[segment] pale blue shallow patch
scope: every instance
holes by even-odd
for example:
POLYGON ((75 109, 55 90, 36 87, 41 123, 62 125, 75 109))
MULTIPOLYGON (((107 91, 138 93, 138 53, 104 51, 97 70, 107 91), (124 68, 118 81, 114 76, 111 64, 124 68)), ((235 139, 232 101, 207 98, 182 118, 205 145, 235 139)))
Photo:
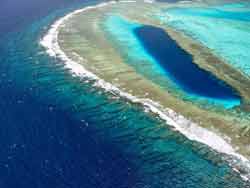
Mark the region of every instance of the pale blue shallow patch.
MULTIPOLYGON (((120 16, 110 16, 106 19, 105 24, 105 30, 109 32, 123 47, 124 48, 129 49, 125 52, 128 57, 134 60, 137 60, 137 63, 142 63, 142 64, 146 63, 144 61, 146 60, 151 62, 155 62, 155 61, 144 49, 139 40, 138 41, 133 31, 133 30, 141 26, 141 24, 133 22, 130 22, 124 19, 120 16)), ((160 73, 164 72, 160 66, 159 66, 155 63, 153 63, 151 68, 160 73)))
POLYGON ((169 73, 164 70, 159 64, 145 49, 143 45, 139 40, 135 34, 133 30, 142 26, 142 24, 136 23, 128 20, 118 15, 111 15, 106 18, 104 25, 104 29, 108 34, 111 41, 112 39, 117 46, 118 43, 118 49, 126 59, 125 62, 135 68, 137 72, 168 90, 173 90, 176 92, 181 93, 181 97, 187 100, 198 102, 201 104, 219 105, 225 108, 231 108, 240 104, 240 99, 230 99, 232 100, 217 98, 212 98, 191 93, 185 92, 183 91, 181 86, 173 82, 169 73))
POLYGON ((250 46, 250 3, 237 3, 226 5, 202 8, 179 8, 167 9, 163 10, 160 14, 155 16, 163 22, 177 29, 182 31, 193 38, 212 50, 215 54, 219 56, 235 68, 239 70, 247 76, 250 76, 250 53, 248 53, 250 46))
MULTIPOLYGON (((0 103, 0 140, 1 144, 0 153, 0 188, 32 188, 36 187, 57 188, 74 188, 78 187, 91 188, 146 188, 173 187, 184 188, 188 186, 193 188, 208 187, 224 188, 229 187, 246 187, 247 183, 242 180, 223 159, 221 155, 210 149, 206 146, 187 139, 179 133, 169 128, 164 121, 144 112, 143 108, 133 105, 122 99, 110 99, 110 94, 102 92, 88 79, 73 76, 64 66, 61 60, 53 57, 49 57, 44 48, 38 43, 57 18, 62 16, 72 10, 72 2, 60 1, 38 0, 33 3, 29 0, 21 2, 19 7, 18 0, 14 0, 4 6, 0 6, 0 15, 8 14, 8 25, 14 27, 0 28, 0 94, 1 98, 0 103), (9 25, 9 23, 17 23, 17 13, 24 13, 23 19, 19 20, 18 24, 9 25), (57 4, 58 8, 66 7, 60 11, 52 12, 57 4), (52 13, 47 17, 39 19, 36 17, 52 13), (32 12, 24 11, 28 6, 32 12), (9 29, 13 33, 5 33, 9 29)), ((88 1, 84 6, 93 5, 93 1, 88 1)), ((82 8, 81 0, 77 0, 79 8, 82 8)))

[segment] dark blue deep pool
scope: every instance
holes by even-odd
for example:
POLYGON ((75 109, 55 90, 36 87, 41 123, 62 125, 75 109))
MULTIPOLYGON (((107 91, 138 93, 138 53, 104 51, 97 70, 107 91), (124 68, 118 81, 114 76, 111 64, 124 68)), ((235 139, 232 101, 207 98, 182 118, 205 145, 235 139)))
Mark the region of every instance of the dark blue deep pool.
POLYGON ((180 188, 193 187, 191 188, 210 187, 220 188, 229 187, 245 187, 246 183, 214 152, 202 145, 188 140, 178 133, 171 130, 161 121, 146 113, 139 107, 130 104, 122 100, 110 100, 109 96, 100 93, 99 89, 93 88, 91 81, 73 77, 69 71, 64 68, 61 60, 49 57, 43 48, 39 44, 40 39, 54 21, 73 8, 85 6, 96 2, 85 2, 85 0, 38 0, 34 1, 30 0, 2 0, 0 4, 0 130, 0 188, 146 188, 176 187, 180 188), (72 2, 78 3, 73 7, 72 2))
POLYGON ((134 29, 134 32, 142 44, 145 49, 160 65, 165 71, 170 78, 179 86, 188 93, 204 97, 216 99, 229 100, 240 100, 239 96, 235 90, 227 84, 210 73, 202 69, 197 65, 193 63, 192 56, 179 47, 174 40, 170 38, 166 32, 162 29, 154 26, 144 25, 145 26, 138 27, 134 29))

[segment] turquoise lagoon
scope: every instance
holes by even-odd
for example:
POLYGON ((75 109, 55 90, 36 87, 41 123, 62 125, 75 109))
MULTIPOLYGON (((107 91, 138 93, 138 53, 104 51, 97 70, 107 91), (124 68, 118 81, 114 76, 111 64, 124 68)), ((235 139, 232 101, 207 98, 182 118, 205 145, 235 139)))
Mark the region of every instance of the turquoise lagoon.
POLYGON ((97 88, 93 87, 91 80, 75 77, 65 69, 61 60, 48 56, 40 45, 39 41, 49 26, 61 13, 55 12, 49 16, 35 22, 20 32, 16 32, 3 39, 1 54, 1 79, 0 92, 3 99, 0 103, 1 116, 0 137, 1 141, 0 170, 0 187, 17 188, 49 187, 70 188, 80 187, 91 188, 122 188, 126 187, 141 188, 150 187, 154 188, 165 187, 193 188, 208 187, 222 188, 227 187, 247 187, 247 182, 245 182, 222 160, 222 156, 203 145, 189 140, 177 132, 173 131, 161 120, 150 114, 145 113, 143 109, 124 100, 120 99, 114 100, 109 94, 102 92, 97 88))
POLYGON ((178 30, 182 31, 189 36, 198 41, 213 51, 217 55, 223 59, 233 67, 240 71, 248 77, 249 77, 250 73, 250 53, 248 53, 250 48, 250 2, 245 2, 243 3, 239 3, 222 5, 218 6, 198 7, 180 8, 165 9, 156 17, 163 22, 173 27, 178 30))
MULTIPOLYGON (((59 188, 73 188, 77 187, 92 188, 150 188, 173 187, 184 188, 188 187, 197 188, 203 187, 212 188, 221 188, 230 187, 245 188, 249 187, 249 183, 242 180, 223 159, 222 155, 201 144, 189 140, 177 132, 171 129, 160 119, 150 114, 145 113, 144 109, 125 100, 112 98, 113 96, 94 87, 92 81, 86 78, 75 77, 65 68, 61 60, 48 55, 43 47, 38 43, 54 21, 77 7, 68 7, 60 11, 52 11, 47 17, 29 21, 30 17, 26 16, 27 20, 22 20, 27 24, 21 29, 16 27, 12 33, 1 32, 0 39, 0 93, 2 100, 0 100, 0 138, 1 142, 0 153, 0 187, 7 188, 32 188, 36 187, 59 188)), ((39 15, 45 8, 50 10, 56 1, 43 1, 47 7, 31 8, 39 15)), ((29 1, 23 1, 22 5, 26 4, 31 5, 29 1)), ((20 6, 16 6, 15 12, 19 12, 20 6)), ((90 5, 89 4, 79 4, 80 7, 90 5)), ((16 23, 16 17, 13 17, 13 22, 16 23)))
POLYGON ((206 71, 200 68, 192 62, 192 57, 178 46, 175 41, 170 38, 166 32, 162 29, 154 26, 144 25, 130 21, 119 15, 109 15, 104 23, 104 28, 106 32, 113 41, 114 45, 118 46, 119 51, 126 60, 125 62, 134 67, 137 72, 169 91, 175 92, 178 95, 187 100, 198 102, 205 102, 206 104, 219 105, 229 109, 240 104, 240 98, 236 91, 225 83, 206 71))

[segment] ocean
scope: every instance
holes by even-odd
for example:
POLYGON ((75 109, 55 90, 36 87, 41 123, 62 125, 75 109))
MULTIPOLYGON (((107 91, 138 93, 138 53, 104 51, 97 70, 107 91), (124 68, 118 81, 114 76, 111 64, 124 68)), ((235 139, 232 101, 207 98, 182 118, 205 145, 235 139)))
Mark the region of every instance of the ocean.
POLYGON ((98 2, 71 1, 61 0, 51 1, 37 0, 36 2, 29 0, 21 1, 13 0, 0 2, 0 12, 0 102, 0 188, 25 188, 44 187, 73 188, 77 187, 92 188, 158 188, 169 187, 174 188, 199 187, 209 187, 213 188, 232 187, 243 188, 248 186, 234 170, 222 159, 223 155, 211 150, 206 146, 189 140, 171 128, 163 121, 154 115, 145 112, 143 108, 126 100, 112 95, 98 88, 93 87, 92 80, 73 76, 69 70, 65 69, 61 61, 48 55, 39 42, 50 26, 56 19, 77 8, 97 3, 98 2))

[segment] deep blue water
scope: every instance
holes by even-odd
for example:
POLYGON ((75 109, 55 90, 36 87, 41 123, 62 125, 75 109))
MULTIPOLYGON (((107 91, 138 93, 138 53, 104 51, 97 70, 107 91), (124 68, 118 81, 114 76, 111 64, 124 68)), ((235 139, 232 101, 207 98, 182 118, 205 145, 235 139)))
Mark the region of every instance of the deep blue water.
POLYGON ((238 175, 232 172, 231 168, 220 159, 220 155, 197 143, 189 141, 179 134, 171 130, 159 119, 143 112, 141 108, 121 100, 110 99, 108 94, 102 93, 97 89, 92 87, 91 82, 87 84, 84 79, 74 77, 64 68, 61 61, 49 57, 38 43, 42 35, 56 18, 75 7, 84 5, 80 0, 77 4, 64 0, 49 1, 41 0, 34 1, 28 0, 23 1, 15 0, 0 2, 1 23, 0 28, 1 35, 0 52, 0 152, 0 188, 77 188, 81 187, 88 188, 136 188, 155 187, 159 188, 166 187, 174 188, 227 187, 248 187, 238 175))
POLYGON ((166 32, 162 29, 157 27, 146 25, 134 29, 134 32, 140 41, 143 45, 145 49, 160 65, 174 81, 186 91, 196 95, 210 98, 232 100, 240 100, 239 96, 234 89, 225 83, 218 79, 210 73, 200 68, 194 62, 193 64, 192 56, 179 47, 174 40, 170 38, 166 32))
POLYGON ((9 32, 14 31, 12 32, 17 31, 23 29, 25 25, 26 26, 44 16, 46 16, 56 10, 74 6, 85 3, 87 1, 85 0, 52 0, 54 1, 46 0, 40 0, 36 1, 28 0, 24 0, 20 1, 16 0, 1 0, 0 5, 0 32, 1 36, 9 32))

